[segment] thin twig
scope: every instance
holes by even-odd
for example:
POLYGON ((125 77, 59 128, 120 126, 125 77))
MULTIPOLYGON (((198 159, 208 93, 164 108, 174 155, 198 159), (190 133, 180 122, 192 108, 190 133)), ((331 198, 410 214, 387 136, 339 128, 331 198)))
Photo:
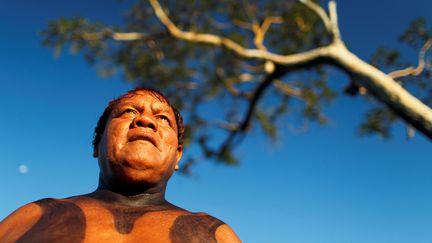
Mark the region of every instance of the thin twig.
POLYGON ((121 41, 125 41, 140 40, 148 39, 148 36, 142 33, 136 32, 121 33, 110 31, 102 31, 104 32, 99 32, 91 33, 85 32, 81 34, 81 37, 86 40, 97 40, 109 37, 115 40, 121 41))
MULTIPOLYGON (((238 124, 236 123, 228 123, 225 121, 217 121, 213 124, 219 128, 223 129, 227 131, 231 132, 237 129, 238 129, 238 124)), ((211 123, 210 125, 212 125, 211 123)))
POLYGON ((229 78, 224 80, 226 81, 222 82, 224 83, 226 88, 231 95, 241 97, 248 99, 251 99, 252 97, 252 93, 250 92, 244 92, 237 89, 234 85, 234 78, 229 78))
POLYGON ((310 8, 313 11, 320 17, 327 31, 329 32, 333 39, 333 42, 337 42, 341 43, 342 42, 339 28, 338 23, 338 19, 336 7, 336 2, 332 0, 328 2, 329 14, 327 14, 325 10, 319 5, 309 0, 299 0, 299 2, 310 8))
POLYGON ((273 83, 274 87, 281 92, 286 95, 295 97, 301 99, 303 99, 303 92, 301 89, 295 88, 285 83, 278 79, 275 79, 273 83))
POLYGON ((426 64, 425 63, 425 57, 426 53, 432 46, 432 38, 428 39, 421 49, 419 53, 418 62, 418 66, 416 67, 410 67, 400 70, 393 71, 388 74, 389 76, 393 78, 397 78, 404 77, 410 75, 417 76, 421 74, 425 68, 426 64))
POLYGON ((339 28, 338 23, 338 17, 336 7, 336 2, 332 0, 328 2, 329 12, 329 13, 331 25, 331 33, 333 36, 333 40, 334 42, 338 42, 341 41, 341 37, 339 28))
POLYGON ((320 17, 323 22, 324 26, 326 27, 327 31, 331 32, 332 28, 332 24, 327 14, 323 8, 319 5, 309 0, 299 0, 299 2, 303 4, 309 8, 313 11, 320 17))
POLYGON ((258 86, 255 90, 249 103, 247 111, 244 117, 235 130, 231 131, 231 132, 226 139, 222 144, 218 153, 216 153, 220 156, 224 154, 224 153, 232 148, 234 140, 239 136, 244 134, 249 128, 254 113, 257 107, 258 103, 267 87, 272 84, 273 81, 281 77, 287 73, 289 70, 283 67, 279 66, 273 73, 267 75, 265 79, 258 86))
POLYGON ((281 17, 273 16, 269 16, 265 18, 261 26, 257 26, 256 28, 253 28, 254 34, 255 34, 254 43, 257 48, 262 50, 266 50, 268 49, 263 44, 265 36, 268 30, 273 23, 282 23, 282 19, 281 17))
POLYGON ((407 140, 411 140, 414 136, 416 132, 415 128, 408 123, 406 123, 406 136, 407 140))
MULTIPOLYGON (((217 46, 222 46, 234 52, 238 55, 245 58, 252 58, 259 59, 287 66, 292 65, 301 65, 313 62, 320 58, 327 58, 334 50, 335 46, 331 45, 317 48, 300 53, 287 55, 281 55, 264 50, 254 49, 249 49, 242 46, 231 39, 211 34, 204 34, 193 32, 180 30, 167 16, 160 5, 157 0, 149 0, 150 3, 156 15, 165 26, 171 35, 179 39, 192 42, 209 44, 217 46)), ((104 31, 106 32, 90 33, 83 33, 81 37, 88 40, 97 39, 108 37, 121 41, 128 41, 148 39, 150 37, 142 33, 136 32, 122 33, 118 32, 104 31)))
MULTIPOLYGON (((234 84, 237 79, 238 78, 223 78, 224 74, 223 70, 219 68, 217 68, 215 74, 217 79, 221 80, 228 92, 230 92, 231 95, 245 98, 249 100, 252 96, 252 93, 250 92, 244 92, 237 89, 234 85, 234 84)), ((239 76, 241 77, 243 74, 239 76)), ((238 81, 242 81, 241 79, 238 81)))
POLYGON ((240 56, 247 58, 255 58, 274 62, 275 63, 285 65, 299 65, 316 60, 318 58, 328 56, 332 50, 333 46, 320 47, 312 50, 301 53, 288 55, 280 55, 267 51, 256 49, 249 49, 245 48, 231 39, 211 34, 204 34, 193 32, 180 30, 167 16, 160 5, 157 0, 149 0, 152 7, 156 15, 159 19, 173 36, 179 39, 193 42, 211 44, 217 46, 222 46, 233 51, 240 56))
POLYGON ((301 31, 305 33, 310 31, 312 28, 312 27, 310 24, 309 26, 304 22, 303 18, 302 18, 298 16, 296 16, 295 19, 294 19, 296 23, 300 30, 301 31))
POLYGON ((252 24, 251 24, 247 22, 242 21, 235 19, 233 21, 234 25, 235 25, 241 28, 248 30, 252 30, 252 24))

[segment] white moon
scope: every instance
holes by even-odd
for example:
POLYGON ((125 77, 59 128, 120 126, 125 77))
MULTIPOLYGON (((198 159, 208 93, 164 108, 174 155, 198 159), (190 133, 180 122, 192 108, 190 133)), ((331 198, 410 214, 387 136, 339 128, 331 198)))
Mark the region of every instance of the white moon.
POLYGON ((27 165, 20 165, 18 168, 19 172, 23 174, 24 174, 28 173, 29 169, 27 165))

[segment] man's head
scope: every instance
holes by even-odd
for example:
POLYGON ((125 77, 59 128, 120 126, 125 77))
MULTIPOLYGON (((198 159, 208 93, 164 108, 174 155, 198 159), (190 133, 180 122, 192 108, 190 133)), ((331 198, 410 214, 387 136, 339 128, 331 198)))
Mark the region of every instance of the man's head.
POLYGON ((184 131, 183 121, 179 112, 171 105, 166 97, 156 90, 145 88, 139 88, 129 92, 110 102, 99 119, 95 130, 93 143, 94 149, 94 157, 98 158, 101 171, 101 179, 109 183, 132 184, 142 183, 152 185, 167 181, 173 172, 178 166, 178 162, 182 154, 182 142, 184 131))

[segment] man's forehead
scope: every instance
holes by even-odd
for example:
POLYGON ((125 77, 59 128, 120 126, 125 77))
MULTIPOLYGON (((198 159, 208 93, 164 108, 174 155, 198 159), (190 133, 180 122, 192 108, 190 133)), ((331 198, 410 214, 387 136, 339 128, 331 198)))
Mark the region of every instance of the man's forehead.
POLYGON ((158 101, 161 103, 170 107, 170 106, 167 100, 162 96, 157 93, 152 92, 150 91, 140 90, 132 93, 129 93, 123 96, 119 99, 118 104, 131 102, 131 100, 141 102, 148 101, 153 99, 158 101))
POLYGON ((160 95, 160 94, 149 91, 144 90, 140 90, 132 93, 129 93, 121 97, 113 104, 112 109, 113 110, 121 109, 121 107, 130 105, 139 107, 144 106, 147 102, 151 102, 150 107, 156 112, 167 112, 176 117, 174 108, 170 105, 169 101, 163 96, 160 95))

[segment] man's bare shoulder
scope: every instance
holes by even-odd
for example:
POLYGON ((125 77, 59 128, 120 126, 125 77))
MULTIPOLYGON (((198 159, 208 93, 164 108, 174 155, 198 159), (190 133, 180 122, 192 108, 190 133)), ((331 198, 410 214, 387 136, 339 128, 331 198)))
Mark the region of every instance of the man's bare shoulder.
POLYGON ((171 228, 171 238, 173 242, 192 242, 197 239, 201 239, 205 240, 212 239, 216 242, 241 242, 237 235, 234 232, 227 224, 220 220, 206 213, 194 213, 186 211, 186 213, 177 217, 173 224, 171 228))
POLYGON ((45 199, 30 203, 29 203, 19 208, 0 222, 0 242, 13 242, 17 239, 35 224, 41 216, 43 212, 39 202, 50 199, 45 199))
POLYGON ((22 207, 17 210, 5 219, 0 226, 0 242, 64 242, 65 236, 72 242, 80 242, 84 239, 85 227, 85 216, 82 210, 76 204, 72 203, 65 199, 59 199, 47 198, 33 202, 22 207))
POLYGON ((230 243, 241 242, 240 238, 239 238, 230 226, 226 224, 222 225, 217 229, 215 234, 217 242, 220 243, 230 243))

